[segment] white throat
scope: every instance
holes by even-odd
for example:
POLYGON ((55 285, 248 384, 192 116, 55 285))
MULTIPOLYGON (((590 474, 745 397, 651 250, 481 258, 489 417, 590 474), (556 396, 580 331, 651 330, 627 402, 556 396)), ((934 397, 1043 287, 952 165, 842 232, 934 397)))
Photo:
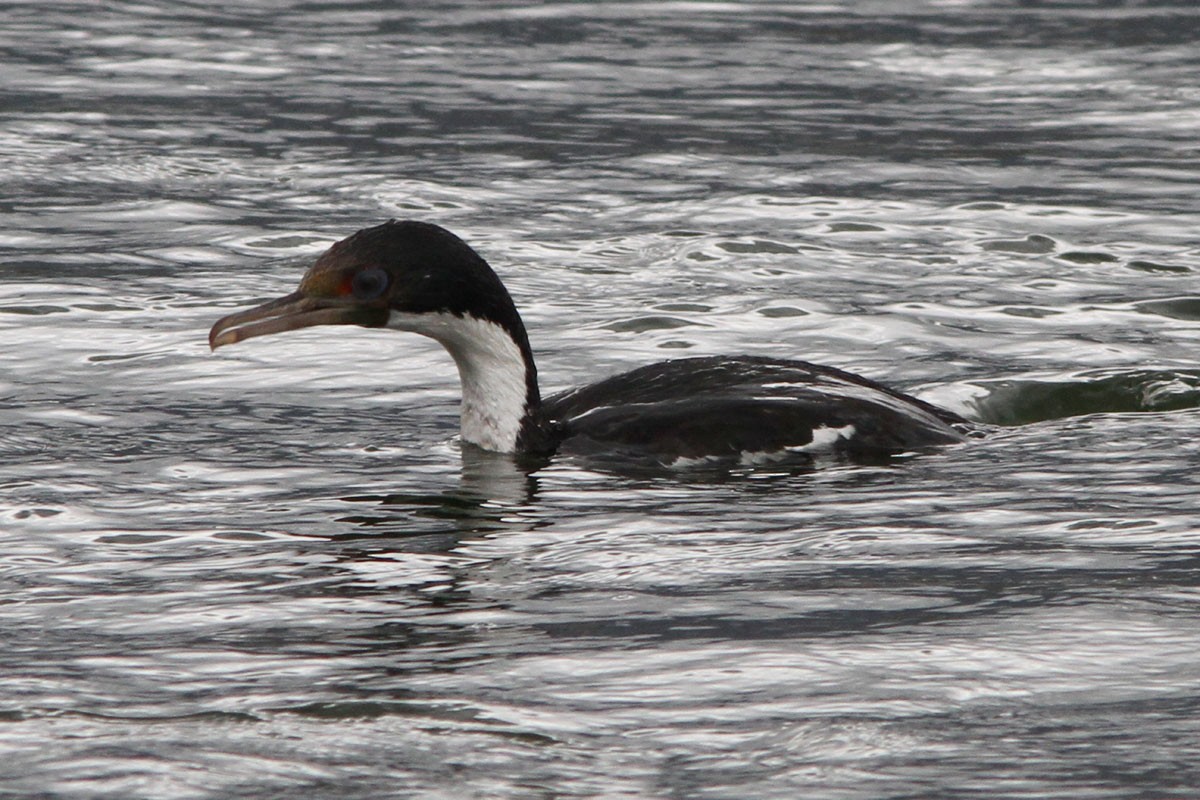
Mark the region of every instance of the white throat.
POLYGON ((494 323, 470 316, 459 316, 449 313, 405 313, 392 310, 388 319, 387 328, 418 333, 432 338, 441 343, 455 360, 459 373, 462 391, 461 418, 461 436, 463 440, 492 451, 514 452, 525 413, 527 396, 526 365, 519 346, 505 329, 494 323))

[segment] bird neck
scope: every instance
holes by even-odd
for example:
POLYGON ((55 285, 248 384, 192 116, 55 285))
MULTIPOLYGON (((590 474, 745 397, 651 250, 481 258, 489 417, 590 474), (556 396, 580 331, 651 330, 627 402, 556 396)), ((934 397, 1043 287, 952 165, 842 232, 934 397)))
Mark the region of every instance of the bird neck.
POLYGON ((514 329, 468 314, 460 315, 449 312, 423 313, 406 313, 392 310, 387 324, 389 328, 419 333, 438 340, 456 361, 462 389, 462 401, 460 410, 462 439, 487 450, 510 453, 520 449, 522 436, 531 425, 540 404, 535 365, 524 329, 518 319, 514 329))

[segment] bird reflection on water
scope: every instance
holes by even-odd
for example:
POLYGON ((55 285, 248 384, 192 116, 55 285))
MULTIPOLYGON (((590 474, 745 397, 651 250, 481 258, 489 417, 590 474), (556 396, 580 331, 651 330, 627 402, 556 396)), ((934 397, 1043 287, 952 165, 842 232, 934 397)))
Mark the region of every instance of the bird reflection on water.
POLYGON ((549 523, 534 514, 532 506, 538 494, 538 477, 508 456, 468 445, 462 448, 458 486, 435 494, 412 492, 378 493, 347 495, 340 498, 343 502, 354 504, 362 510, 336 518, 338 523, 350 523, 360 529, 357 533, 341 534, 338 538, 393 537, 406 539, 405 549, 443 552, 454 548, 464 538, 516 529, 527 530, 549 523), (416 539, 422 540, 421 546, 416 546, 416 539))

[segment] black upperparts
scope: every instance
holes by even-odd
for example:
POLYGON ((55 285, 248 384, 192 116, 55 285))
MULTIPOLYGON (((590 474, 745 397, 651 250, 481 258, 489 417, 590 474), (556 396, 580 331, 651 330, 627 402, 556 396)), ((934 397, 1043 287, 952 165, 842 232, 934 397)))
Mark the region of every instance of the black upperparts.
POLYGON ((742 356, 689 358, 648 365, 547 399, 543 414, 557 423, 558 436, 579 441, 578 448, 601 442, 608 450, 633 449, 667 458, 746 455, 815 446, 819 430, 830 436, 837 452, 854 455, 891 453, 960 441, 970 424, 961 417, 852 373, 799 361, 742 356))

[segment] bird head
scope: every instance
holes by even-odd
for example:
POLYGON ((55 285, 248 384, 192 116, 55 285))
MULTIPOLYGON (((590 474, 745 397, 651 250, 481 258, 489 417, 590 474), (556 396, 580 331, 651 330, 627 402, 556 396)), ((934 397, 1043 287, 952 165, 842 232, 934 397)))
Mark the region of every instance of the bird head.
POLYGON ((469 316, 499 324, 518 341, 526 339, 523 326, 506 289, 486 262, 466 243, 440 226, 416 221, 391 221, 359 232, 332 245, 307 271, 295 292, 250 309, 225 316, 214 324, 208 337, 212 349, 257 337, 320 325, 352 324, 370 328, 386 327, 394 315, 448 314, 459 317, 469 316))

